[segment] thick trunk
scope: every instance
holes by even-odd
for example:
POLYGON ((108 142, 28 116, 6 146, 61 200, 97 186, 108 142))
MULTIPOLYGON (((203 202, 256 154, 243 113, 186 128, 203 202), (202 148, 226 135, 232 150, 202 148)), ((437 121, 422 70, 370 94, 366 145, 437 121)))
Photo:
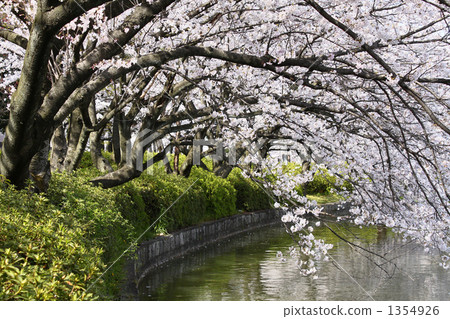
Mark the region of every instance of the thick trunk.
POLYGON ((165 166, 165 170, 166 174, 167 174, 178 173, 172 169, 169 159, 166 155, 163 160, 164 166, 165 166))
MULTIPOLYGON (((103 157, 102 152, 104 146, 101 138, 103 134, 104 126, 97 131, 91 132, 89 137, 90 141, 90 151, 91 157, 93 164, 100 172, 104 173, 108 173, 113 171, 112 167, 107 159, 103 157)), ((92 125, 97 125, 97 114, 96 109, 95 98, 93 98, 89 106, 88 113, 90 121, 92 125)))
POLYGON ((222 178, 226 178, 231 172, 233 168, 237 163, 241 157, 245 154, 247 148, 243 147, 243 142, 239 143, 235 146, 234 155, 233 153, 234 158, 232 158, 228 157, 228 158, 222 161, 220 161, 219 165, 215 166, 213 171, 215 175, 222 178))
MULTIPOLYGON (((195 148, 192 146, 186 156, 185 160, 182 164, 180 168, 180 175, 185 177, 189 177, 192 167, 194 164, 194 152, 195 148)), ((204 138, 206 134, 206 129, 202 129, 195 133, 195 139, 199 140, 204 138)), ((201 147, 199 151, 201 152, 201 147)), ((202 164, 202 163, 203 162, 199 163, 202 164)), ((208 170, 207 167, 206 170, 208 170)))
POLYGON ((194 147, 191 147, 191 148, 186 156, 185 160, 182 164, 180 170, 180 175, 185 177, 189 177, 193 165, 194 147))
POLYGON ((90 181, 95 185, 100 185, 104 188, 114 187, 125 183, 135 178, 140 176, 145 169, 159 161, 163 160, 166 155, 164 150, 153 157, 144 164, 143 161, 145 150, 158 139, 159 134, 155 131, 152 135, 147 134, 151 123, 150 118, 144 118, 140 131, 131 150, 131 153, 128 159, 127 164, 115 171, 90 181))
POLYGON ((180 150, 178 146, 175 146, 174 151, 174 167, 173 172, 178 175, 180 174, 179 161, 180 154, 180 150))
MULTIPOLYGON (((90 181, 96 186, 101 186, 104 188, 110 188, 121 185, 138 177, 142 174, 143 171, 137 169, 137 160, 141 156, 135 156, 140 153, 134 147, 135 152, 133 154, 131 162, 113 172, 111 172, 103 176, 96 178, 90 181)), ((147 167, 156 163, 164 159, 166 155, 164 150, 150 159, 143 167, 147 167)))
POLYGON ((214 173, 217 176, 223 178, 227 178, 228 176, 231 172, 233 168, 233 167, 229 165, 226 163, 221 163, 223 164, 215 168, 214 173))
POLYGON ((114 152, 113 151, 112 141, 111 138, 109 138, 106 145, 106 151, 110 153, 114 152))
POLYGON ((44 86, 47 78, 47 61, 49 60, 51 41, 54 35, 46 29, 42 22, 42 13, 37 11, 35 21, 31 29, 27 49, 25 54, 23 66, 18 86, 16 91, 12 97, 11 103, 9 120, 2 148, 2 152, 0 160, 0 173, 18 187, 23 187, 27 178, 29 177, 29 168, 32 158, 42 147, 45 140, 51 136, 52 131, 52 127, 35 115, 41 104, 44 86))
POLYGON ((91 181, 95 186, 100 186, 104 188, 109 188, 121 185, 141 175, 141 172, 137 171, 135 167, 131 165, 125 165, 119 169, 97 178, 91 181))
POLYGON ((109 162, 106 158, 103 157, 102 152, 103 148, 103 144, 101 140, 102 130, 94 132, 93 131, 90 135, 90 149, 91 157, 93 164, 99 171, 103 173, 112 172, 113 170, 109 162))
MULTIPOLYGON (((90 181, 96 186, 100 186, 104 188, 109 188, 117 186, 125 183, 141 175, 142 171, 138 169, 138 165, 140 169, 143 162, 143 154, 147 145, 142 145, 143 137, 136 139, 130 154, 127 164, 117 170, 96 178, 90 181)), ((140 132, 145 132, 146 128, 146 122, 144 119, 144 123, 141 126, 140 132)))

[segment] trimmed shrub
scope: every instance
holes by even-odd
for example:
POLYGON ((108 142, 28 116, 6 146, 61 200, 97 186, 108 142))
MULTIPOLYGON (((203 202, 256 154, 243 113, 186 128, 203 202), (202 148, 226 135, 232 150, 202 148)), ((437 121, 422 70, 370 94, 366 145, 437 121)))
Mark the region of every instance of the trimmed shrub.
POLYGON ((269 196, 257 183, 250 180, 242 176, 242 171, 238 168, 234 168, 230 174, 227 179, 231 184, 236 191, 236 209, 243 211, 254 211, 271 208, 271 200, 269 196))
POLYGON ((205 193, 207 198, 207 215, 215 219, 228 216, 236 213, 236 191, 228 180, 215 176, 214 174, 197 167, 193 167, 190 178, 196 181, 205 193))
POLYGON ((145 204, 147 214, 151 223, 155 222, 154 233, 166 233, 184 227, 196 224, 204 220, 206 212, 206 207, 207 197, 198 185, 192 185, 193 180, 170 174, 157 173, 150 175, 143 175, 135 181, 145 204))
POLYGON ((346 181, 339 183, 338 179, 335 175, 331 175, 328 170, 323 168, 320 168, 315 172, 313 181, 310 182, 303 186, 303 190, 305 194, 329 194, 334 192, 334 190, 339 191, 347 190, 348 191, 352 191, 353 188, 350 182, 346 181))

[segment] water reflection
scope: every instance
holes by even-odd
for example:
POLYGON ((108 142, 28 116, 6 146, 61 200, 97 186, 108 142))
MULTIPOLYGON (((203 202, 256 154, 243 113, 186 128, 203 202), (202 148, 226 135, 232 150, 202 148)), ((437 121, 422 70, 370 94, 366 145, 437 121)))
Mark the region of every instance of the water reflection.
POLYGON ((266 228, 237 237, 189 255, 149 274, 139 287, 139 299, 144 300, 370 300, 369 294, 376 300, 450 300, 448 288, 449 280, 448 273, 438 266, 433 256, 424 253, 421 248, 411 243, 407 243, 383 230, 360 228, 343 224, 339 224, 332 227, 356 243, 375 252, 384 258, 357 251, 348 244, 338 239, 326 228, 318 228, 316 237, 322 237, 336 246, 329 252, 335 262, 318 263, 318 279, 301 276, 296 268, 293 260, 289 258, 283 264, 276 256, 277 251, 286 252, 293 243, 281 226, 266 228))

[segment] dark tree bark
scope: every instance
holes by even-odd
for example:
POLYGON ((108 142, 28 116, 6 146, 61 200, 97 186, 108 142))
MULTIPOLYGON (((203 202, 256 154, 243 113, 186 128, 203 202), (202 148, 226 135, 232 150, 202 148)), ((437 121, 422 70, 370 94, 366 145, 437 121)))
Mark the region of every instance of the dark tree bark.
POLYGON ((120 132, 119 131, 120 119, 121 115, 120 113, 115 115, 113 120, 112 135, 112 147, 114 158, 115 163, 118 164, 121 162, 120 132))
POLYGON ((65 130, 62 124, 56 128, 53 134, 51 141, 51 153, 50 164, 51 172, 62 172, 64 169, 64 161, 67 151, 67 144, 65 136, 65 130))
MULTIPOLYGON (((60 76, 48 89, 48 64, 55 35, 61 27, 87 11, 109 1, 103 0, 79 0, 77 1, 65 1, 54 6, 50 6, 48 1, 37 1, 37 8, 27 44, 21 75, 17 89, 11 100, 11 110, 2 149, 2 154, 0 160, 0 172, 15 185, 19 187, 25 187, 25 182, 29 175, 30 164, 33 157, 53 134, 53 128, 59 126, 79 105, 68 107, 63 107, 76 90, 79 94, 80 89, 91 78, 94 73, 93 65, 105 59, 109 59, 121 52, 121 48, 129 42, 138 32, 171 4, 175 0, 160 0, 138 6, 131 14, 126 17, 121 26, 111 32, 111 39, 94 48, 68 70, 65 75, 60 76), (129 29, 123 26, 134 26, 129 29)), ((83 100, 90 100, 95 91, 88 94, 81 94, 83 100)), ((5 34, 0 34, 4 38, 5 34)))
POLYGON ((118 129, 119 135, 119 144, 120 156, 119 167, 121 167, 125 165, 127 161, 127 154, 130 150, 128 149, 131 142, 131 126, 133 122, 134 124, 134 118, 133 120, 129 120, 123 113, 120 113, 119 130, 118 129))
POLYGON ((104 173, 108 173, 113 171, 113 170, 108 160, 102 155, 103 145, 101 138, 103 130, 99 130, 91 133, 90 136, 90 151, 91 157, 93 164, 100 172, 104 173))
POLYGON ((180 173, 179 162, 180 154, 180 150, 178 146, 175 146, 174 149, 174 166, 173 173, 177 174, 178 176, 180 173))
POLYGON ((68 142, 68 146, 65 158, 64 165, 64 170, 70 172, 74 170, 77 164, 77 160, 79 159, 79 155, 80 147, 85 146, 87 141, 87 132, 85 131, 81 111, 78 107, 77 109, 72 112, 69 125, 67 138, 68 142))
MULTIPOLYGON (((193 146, 189 149, 189 150, 184 162, 182 164, 180 170, 180 175, 185 177, 189 177, 193 166, 194 164, 194 152, 196 151, 193 146)), ((195 139, 203 139, 206 135, 206 129, 202 129, 195 134, 195 139)))
MULTIPOLYGON (((104 148, 102 138, 101 140, 105 127, 106 126, 102 126, 92 132, 91 132, 89 137, 90 143, 90 149, 91 159, 94 165, 100 172, 104 173, 108 173, 113 171, 113 170, 108 160, 102 155, 102 151, 104 148)), ((89 118, 92 126, 97 126, 97 114, 96 109, 95 98, 93 98, 89 106, 88 113, 89 118)))
POLYGON ((44 144, 44 145, 33 157, 30 164, 30 174, 32 178, 35 183, 36 188, 38 192, 46 192, 48 187, 49 182, 51 177, 50 167, 50 163, 48 159, 48 155, 50 150, 50 142, 48 139, 44 144))
POLYGON ((27 178, 29 177, 29 166, 34 155, 41 150, 45 140, 51 135, 52 129, 51 125, 34 116, 41 105, 44 87, 45 79, 47 79, 47 61, 49 60, 51 44, 54 32, 51 28, 47 27, 44 21, 42 8, 40 6, 36 13, 36 17, 30 32, 30 41, 28 41, 27 48, 24 59, 23 67, 18 87, 15 93, 12 97, 10 115, 5 137, 2 147, 2 154, 0 160, 0 172, 15 185, 19 187, 23 187, 27 178))
POLYGON ((186 156, 185 160, 182 164, 180 170, 180 175, 184 177, 189 177, 193 164, 194 149, 192 146, 186 156))

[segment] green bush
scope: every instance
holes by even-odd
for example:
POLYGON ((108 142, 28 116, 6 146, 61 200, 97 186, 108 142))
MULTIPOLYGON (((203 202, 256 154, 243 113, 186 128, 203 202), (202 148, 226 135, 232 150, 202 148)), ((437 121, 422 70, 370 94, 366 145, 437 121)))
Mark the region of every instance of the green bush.
POLYGON ((103 251, 101 246, 89 240, 92 225, 78 219, 70 212, 58 209, 48 199, 41 195, 31 194, 26 191, 16 191, 10 186, 4 185, 0 192, 0 255, 0 300, 85 300, 94 299, 95 293, 85 291, 87 285, 99 276, 104 264, 101 258, 103 251))
POLYGON ((105 190, 91 185, 86 178, 86 174, 54 174, 46 195, 37 195, 28 190, 17 191, 11 186, 2 183, 0 198, 0 224, 2 231, 0 235, 0 280, 2 284, 0 299, 5 300, 81 300, 98 298, 107 299, 117 295, 125 257, 119 260, 88 293, 84 290, 100 276, 102 270, 118 258, 126 250, 136 237, 132 224, 148 224, 147 216, 143 210, 135 191, 131 188, 127 190, 121 189, 105 190))
MULTIPOLYGON (((93 245, 101 248, 103 250, 102 259, 105 264, 110 264, 126 250, 136 237, 134 228, 130 222, 124 218, 124 211, 132 215, 133 209, 131 197, 128 194, 117 189, 104 189, 92 186, 83 176, 62 174, 54 174, 50 183, 47 195, 49 200, 53 204, 66 214, 70 214, 78 221, 87 226, 85 236, 93 245), (126 201, 129 205, 124 205, 126 201)), ((97 292, 106 296, 112 296, 116 294, 118 287, 117 283, 121 280, 122 268, 125 258, 123 258, 113 266, 104 277, 105 282, 97 292)))
POLYGON ((148 216, 151 223, 156 222, 154 230, 154 233, 166 233, 184 227, 196 224, 204 220, 206 212, 206 207, 207 197, 198 185, 192 185, 194 181, 183 177, 170 174, 171 175, 155 172, 151 175, 144 174, 134 181, 137 186, 140 190, 140 194, 145 204, 145 208, 148 216), (158 218, 163 214, 162 218, 158 218))
POLYGON ((150 224, 150 218, 147 212, 147 206, 142 195, 142 191, 141 188, 137 187, 135 183, 127 183, 114 189, 115 193, 115 198, 116 204, 123 217, 133 225, 135 230, 136 234, 140 235, 147 229, 150 224))
POLYGON ((328 193, 336 182, 336 177, 328 174, 327 170, 321 169, 320 169, 315 172, 313 180, 304 185, 304 192, 307 194, 324 194, 328 193))
POLYGON ((303 186, 303 190, 305 194, 330 194, 336 191, 342 191, 344 190, 351 191, 353 188, 350 182, 344 180, 342 184, 338 183, 338 179, 335 175, 331 175, 328 170, 323 168, 320 168, 315 172, 313 181, 310 182, 303 186))
MULTIPOLYGON (((295 189, 299 195, 328 195, 336 193, 336 191, 352 191, 353 187, 349 181, 345 181, 340 180, 337 176, 331 175, 327 169, 323 168, 318 168, 314 174, 313 180, 302 185, 295 186, 295 189)), ((283 164, 282 169, 283 174, 287 174, 293 176, 302 173, 302 166, 296 163, 291 162, 289 163, 283 164)), ((278 178, 276 174, 267 174, 267 180, 272 183, 276 182, 278 178)))
MULTIPOLYGON (((91 156, 91 153, 87 151, 83 153, 82 157, 78 166, 78 169, 86 169, 90 170, 94 169, 95 170, 97 174, 96 176, 98 176, 98 171, 93 168, 93 164, 91 156)), ((112 167, 113 169, 117 169, 117 165, 114 160, 114 154, 110 152, 102 151, 102 155, 109 163, 112 167)))
POLYGON ((92 163, 91 153, 89 152, 84 152, 81 158, 78 168, 89 168, 93 167, 93 161, 92 163))
POLYGON ((236 191, 236 209, 243 211, 254 211, 271 208, 271 200, 269 196, 257 183, 250 180, 250 179, 242 177, 242 171, 238 168, 234 168, 230 174, 227 179, 229 181, 236 191))
POLYGON ((207 214, 211 216, 211 219, 215 219, 228 216, 236 213, 236 191, 228 180, 218 177, 211 173, 197 167, 193 167, 191 174, 191 179, 197 180, 198 185, 200 186, 205 193, 207 198, 207 214))

